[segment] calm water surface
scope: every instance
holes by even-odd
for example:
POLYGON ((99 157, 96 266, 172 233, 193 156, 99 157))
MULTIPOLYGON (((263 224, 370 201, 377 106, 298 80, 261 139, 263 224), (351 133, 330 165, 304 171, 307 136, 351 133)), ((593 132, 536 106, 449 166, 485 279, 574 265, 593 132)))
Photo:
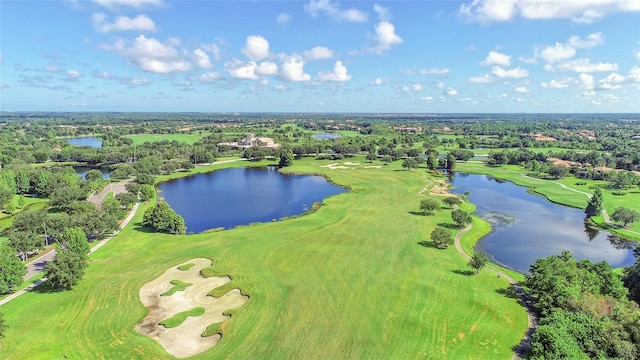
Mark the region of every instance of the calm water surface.
POLYGON ((340 138, 341 136, 340 134, 330 133, 320 133, 318 134, 314 134, 314 138, 317 139, 333 139, 340 138))
POLYGON ((628 243, 624 242, 607 232, 586 228, 584 222, 584 214, 582 210, 555 204, 538 195, 527 193, 527 188, 481 175, 457 173, 452 183, 455 188, 454 193, 463 194, 469 190, 469 201, 475 204, 479 215, 492 223, 492 232, 477 243, 476 248, 486 253, 497 262, 515 270, 525 273, 536 259, 559 253, 563 250, 568 250, 578 259, 588 259, 595 262, 605 260, 613 267, 630 266, 635 259, 628 243), (609 239, 618 240, 614 245, 609 239))
POLYGON ((267 168, 239 168, 225 169, 207 173, 198 174, 165 182, 159 185, 160 195, 174 210, 184 218, 187 232, 199 232, 220 227, 231 228, 240 225, 247 225, 254 222, 269 222, 275 219, 304 213, 310 210, 314 202, 321 202, 323 198, 343 192, 343 188, 329 183, 323 177, 307 175, 287 175, 279 173, 272 167, 267 168))
POLYGON ((94 137, 78 137, 76 138, 72 138, 66 139, 67 142, 73 145, 80 146, 89 146, 93 148, 101 148, 102 146, 102 140, 98 138, 94 137))

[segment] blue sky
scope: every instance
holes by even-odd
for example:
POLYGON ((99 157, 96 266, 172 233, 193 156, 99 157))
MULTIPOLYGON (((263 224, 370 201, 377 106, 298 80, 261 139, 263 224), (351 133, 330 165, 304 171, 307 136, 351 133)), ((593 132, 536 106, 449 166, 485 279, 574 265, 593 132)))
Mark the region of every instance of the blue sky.
POLYGON ((0 1, 0 111, 182 111, 241 112, 414 112, 426 113, 461 112, 640 112, 640 0, 571 0, 364 1, 307 0, 303 1, 76 0, 58 1, 0 1))

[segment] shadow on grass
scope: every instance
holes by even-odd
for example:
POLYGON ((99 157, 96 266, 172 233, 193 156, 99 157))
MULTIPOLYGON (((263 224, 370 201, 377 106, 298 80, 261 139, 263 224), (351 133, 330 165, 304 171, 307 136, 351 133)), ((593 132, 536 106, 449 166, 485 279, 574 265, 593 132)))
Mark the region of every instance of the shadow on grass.
POLYGON ((433 248, 437 248, 434 244, 433 242, 424 240, 422 241, 417 242, 417 244, 422 246, 424 247, 433 248))
POLYGON ((428 212, 416 211, 410 211, 407 213, 413 214, 411 215, 422 216, 428 216, 433 215, 433 212, 429 213, 428 212))
POLYGON ((476 274, 476 272, 472 270, 464 270, 454 269, 456 270, 452 270, 452 272, 459 275, 468 276, 472 276, 476 274))
POLYGON ((519 295, 518 294, 513 287, 514 286, 509 286, 505 288, 496 289, 495 292, 509 298, 515 299, 519 299, 519 295))
POLYGON ((449 229, 454 230, 458 230, 463 229, 455 224, 447 223, 438 223, 437 226, 438 226, 449 229))
POLYGON ((145 233, 156 233, 156 232, 153 228, 146 226, 145 226, 140 223, 135 223, 133 229, 133 230, 145 233))

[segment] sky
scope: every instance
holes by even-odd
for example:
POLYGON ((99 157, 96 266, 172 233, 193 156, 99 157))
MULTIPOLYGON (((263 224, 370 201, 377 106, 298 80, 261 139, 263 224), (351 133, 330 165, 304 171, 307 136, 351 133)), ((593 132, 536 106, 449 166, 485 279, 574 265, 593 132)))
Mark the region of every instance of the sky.
POLYGON ((0 111, 285 112, 424 113, 640 113, 640 0, 555 0, 367 1, 309 0, 289 1, 87 0, 0 0, 0 111))

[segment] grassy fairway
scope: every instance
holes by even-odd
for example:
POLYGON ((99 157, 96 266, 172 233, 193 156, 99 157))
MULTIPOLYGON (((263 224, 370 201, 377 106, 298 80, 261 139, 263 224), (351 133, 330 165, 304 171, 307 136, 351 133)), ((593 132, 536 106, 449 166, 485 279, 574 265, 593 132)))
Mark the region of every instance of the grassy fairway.
POLYGON ((123 136, 133 140, 134 145, 139 145, 148 142, 157 142, 165 140, 170 141, 175 141, 182 142, 190 144, 194 143, 204 136, 208 134, 208 133, 203 132, 203 134, 141 134, 129 135, 123 136))
MULTIPOLYGON (((352 191, 325 200, 323 205, 316 213, 285 221, 252 225, 215 233, 181 236, 142 232, 138 225, 147 206, 142 206, 129 226, 91 258, 85 277, 77 288, 69 292, 51 293, 28 293, 0 308, 9 327, 0 352, 1 359, 102 358, 171 358, 156 342, 136 333, 133 325, 147 314, 137 296, 142 284, 156 278, 168 268, 198 257, 210 257, 217 275, 230 275, 233 280, 229 285, 239 288, 252 298, 241 308, 230 311, 234 316, 223 327, 223 337, 218 345, 195 358, 265 359, 269 358, 338 359, 424 358, 443 359, 508 359, 526 329, 526 312, 516 301, 495 291, 507 287, 507 281, 485 270, 477 276, 463 276, 460 270, 467 270, 466 260, 452 247, 444 251, 418 245, 438 223, 451 223, 450 210, 443 210, 432 216, 413 215, 422 197, 417 194, 425 184, 421 171, 403 171, 397 163, 377 169, 358 168, 334 170, 319 166, 330 163, 308 159, 295 162, 289 171, 325 173, 336 183, 350 187, 352 191)), ((233 163, 220 166, 241 166, 245 163, 233 163)))

